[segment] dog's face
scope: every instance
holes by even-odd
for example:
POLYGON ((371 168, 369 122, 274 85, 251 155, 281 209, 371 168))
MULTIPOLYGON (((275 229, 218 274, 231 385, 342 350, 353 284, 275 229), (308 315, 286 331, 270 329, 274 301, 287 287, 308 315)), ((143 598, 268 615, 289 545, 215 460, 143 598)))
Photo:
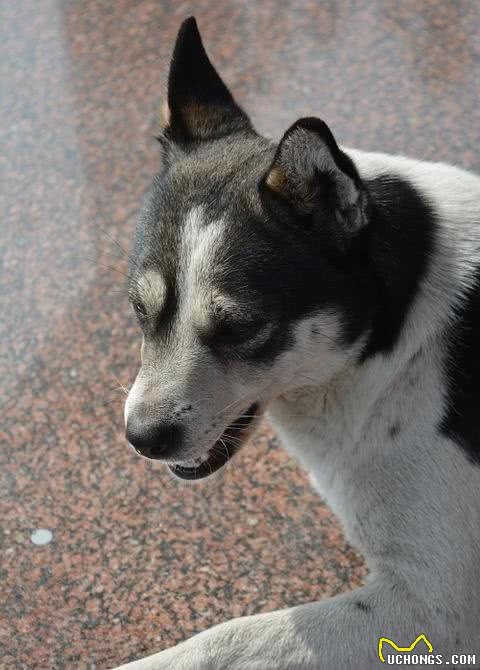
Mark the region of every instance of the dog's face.
POLYGON ((369 325, 372 307, 366 299, 372 280, 360 260, 359 246, 369 204, 353 163, 341 152, 326 125, 315 119, 300 120, 288 131, 278 146, 256 134, 244 112, 237 106, 205 54, 194 20, 188 20, 179 32, 169 79, 169 108, 162 138, 163 168, 155 178, 141 214, 130 271, 129 294, 143 332, 142 365, 128 397, 125 412, 128 440, 141 455, 165 460, 176 475, 190 480, 203 477, 220 468, 247 438, 270 400, 297 387, 324 383, 345 366, 369 325))

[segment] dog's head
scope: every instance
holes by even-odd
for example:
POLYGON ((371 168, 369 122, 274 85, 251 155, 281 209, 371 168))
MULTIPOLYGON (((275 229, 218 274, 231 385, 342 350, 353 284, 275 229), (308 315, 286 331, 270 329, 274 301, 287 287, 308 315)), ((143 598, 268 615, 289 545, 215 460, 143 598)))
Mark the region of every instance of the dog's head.
POLYGON ((143 332, 142 365, 126 403, 127 440, 143 455, 167 461, 175 475, 189 479, 204 477, 222 466, 246 439, 269 401, 297 387, 325 383, 345 365, 356 343, 369 324, 371 307, 367 300, 371 278, 361 262, 362 233, 367 217, 368 199, 354 164, 339 148, 327 126, 319 119, 302 119, 292 125, 278 145, 258 135, 207 58, 194 18, 187 20, 180 29, 170 71, 165 125, 160 141, 163 153, 162 169, 155 178, 140 217, 130 271, 129 295, 143 332))

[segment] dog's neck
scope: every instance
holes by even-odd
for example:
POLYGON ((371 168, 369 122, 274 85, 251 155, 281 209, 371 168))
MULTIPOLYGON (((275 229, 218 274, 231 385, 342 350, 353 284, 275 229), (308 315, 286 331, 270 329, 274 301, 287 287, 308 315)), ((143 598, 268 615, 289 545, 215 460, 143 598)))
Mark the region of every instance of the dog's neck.
MULTIPOLYGON (((398 408, 394 413, 405 422, 410 421, 409 413, 417 411, 410 402, 404 402, 401 397, 416 398, 421 407, 425 399, 437 398, 437 410, 443 406, 443 400, 438 395, 443 385, 439 376, 451 331, 450 327, 470 285, 473 267, 464 249, 468 249, 469 230, 462 213, 442 199, 442 189, 438 187, 443 178, 441 166, 434 176, 407 159, 399 159, 395 157, 387 167, 402 177, 414 178, 415 184, 422 194, 433 203, 436 216, 435 240, 430 255, 427 269, 419 283, 415 297, 407 311, 397 340, 392 348, 359 360, 358 352, 362 350, 368 334, 356 344, 352 355, 335 374, 318 384, 309 382, 287 391, 270 404, 269 416, 287 445, 295 443, 294 451, 307 466, 315 470, 311 455, 316 451, 315 458, 320 457, 324 449, 342 447, 348 450, 364 439, 365 427, 374 416, 378 419, 382 417, 382 412, 388 416, 394 405, 398 408)), ((374 174, 391 158, 355 151, 355 160, 361 171, 374 174)), ((321 360, 316 361, 314 354, 308 374, 311 379, 321 378, 321 360)), ((437 421, 436 411, 428 420, 437 421)))

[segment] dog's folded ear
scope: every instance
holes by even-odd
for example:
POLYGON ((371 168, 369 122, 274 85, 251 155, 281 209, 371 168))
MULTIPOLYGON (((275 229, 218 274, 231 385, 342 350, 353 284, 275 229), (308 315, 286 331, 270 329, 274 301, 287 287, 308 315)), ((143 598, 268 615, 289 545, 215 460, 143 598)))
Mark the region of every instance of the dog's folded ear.
POLYGON ((337 231, 341 230, 343 236, 355 233, 367 224, 367 194, 353 161, 339 148, 331 131, 324 122, 316 118, 302 118, 293 124, 287 131, 279 143, 274 159, 261 184, 261 188, 271 201, 276 201, 278 211, 284 207, 293 217, 321 225, 325 222, 333 220, 337 231))
POLYGON ((163 108, 163 137, 187 148, 193 143, 213 139, 237 132, 254 132, 246 114, 235 102, 230 92, 211 63, 204 48, 195 18, 191 17, 181 24, 174 49, 168 83, 168 106, 163 108))

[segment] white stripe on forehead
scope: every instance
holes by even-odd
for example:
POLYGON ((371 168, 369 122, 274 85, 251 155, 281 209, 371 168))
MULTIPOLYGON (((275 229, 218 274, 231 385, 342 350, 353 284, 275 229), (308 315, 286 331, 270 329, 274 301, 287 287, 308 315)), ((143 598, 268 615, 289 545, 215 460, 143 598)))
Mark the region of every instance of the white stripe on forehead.
POLYGON ((185 272, 189 273, 193 270, 197 273, 207 271, 213 260, 216 249, 220 247, 222 239, 221 233, 223 229, 221 221, 206 221, 203 207, 195 207, 187 214, 182 232, 179 268, 180 272, 185 272))
POLYGON ((196 207, 189 212, 186 218, 182 233, 179 257, 179 265, 177 278, 181 301, 185 300, 190 314, 194 314, 197 319, 205 318, 212 298, 212 288, 211 279, 214 262, 223 243, 224 226, 221 220, 207 222, 205 218, 203 207, 196 207))

